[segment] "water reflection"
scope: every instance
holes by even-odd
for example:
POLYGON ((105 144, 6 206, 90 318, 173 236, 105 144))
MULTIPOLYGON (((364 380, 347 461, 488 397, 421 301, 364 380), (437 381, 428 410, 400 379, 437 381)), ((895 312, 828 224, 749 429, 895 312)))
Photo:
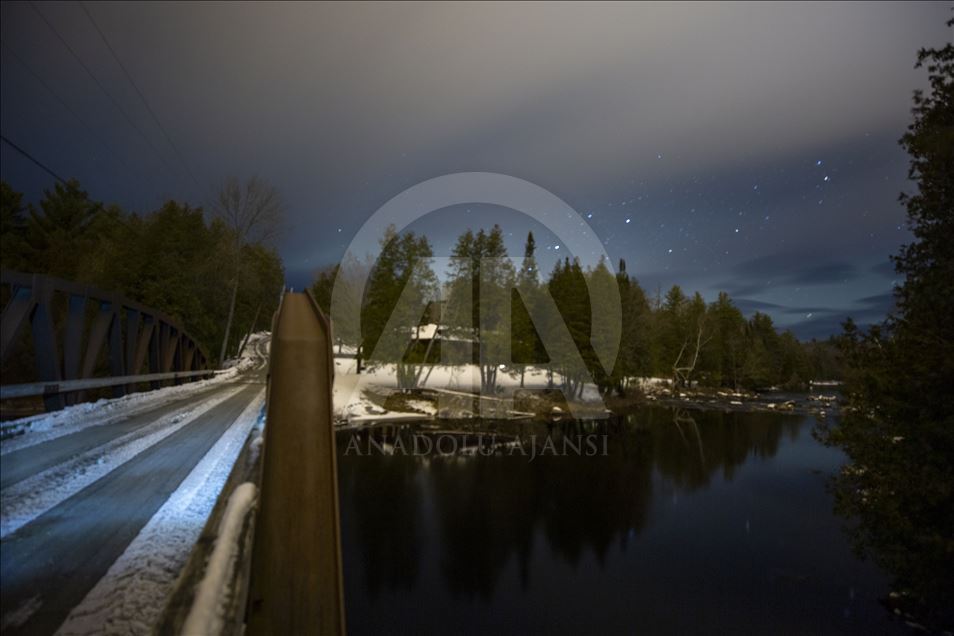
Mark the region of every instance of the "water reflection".
POLYGON ((377 461, 371 471, 364 462, 354 462, 343 456, 339 463, 339 492, 351 494, 342 501, 346 520, 353 519, 344 532, 351 532, 363 549, 364 572, 368 597, 375 598, 384 589, 392 591, 400 588, 411 589, 417 576, 420 557, 418 549, 421 544, 421 486, 415 477, 421 465, 414 461, 377 461))
MULTIPOLYGON (((809 515, 808 531, 818 533, 813 515, 825 510, 824 484, 801 465, 790 477, 779 466, 765 467, 786 443, 803 443, 802 460, 819 464, 819 469, 833 469, 838 457, 814 454, 818 449, 802 419, 767 413, 704 413, 651 407, 631 416, 595 423, 572 421, 548 425, 523 423, 473 424, 470 428, 525 439, 532 435, 571 436, 582 434, 607 435, 606 456, 539 456, 530 461, 521 455, 428 457, 344 454, 351 432, 338 436, 346 571, 364 574, 345 576, 351 629, 397 628, 393 620, 428 632, 428 613, 439 604, 451 619, 473 610, 472 621, 485 620, 486 612, 509 615, 509 623, 483 625, 514 632, 518 620, 530 620, 526 628, 538 628, 549 616, 573 613, 548 604, 566 592, 559 588, 585 585, 607 612, 625 614, 646 600, 638 598, 649 586, 663 582, 694 603, 698 601, 684 590, 700 570, 689 554, 704 547, 706 557, 730 570, 738 557, 750 558, 748 578, 716 571, 742 594, 786 593, 810 579, 797 568, 814 547, 785 548, 785 560, 776 559, 779 544, 797 540, 805 514, 809 515), (792 505, 793 521, 757 543, 747 536, 750 516, 756 515, 762 528, 772 519, 787 517, 783 507, 792 505), (631 568, 626 552, 651 530, 655 553, 638 550, 639 568, 631 568), (732 484, 739 473, 753 467, 766 475, 737 489, 732 484), (611 600, 620 592, 613 585, 624 585, 636 597, 622 602, 611 600), (696 494, 706 494, 699 502, 675 504, 696 494), (657 583, 647 583, 645 576, 657 576, 657 583)), ((370 436, 384 447, 419 431, 408 427, 357 432, 364 439, 370 436)), ((831 563, 852 563, 848 549, 826 535, 824 540, 840 551, 831 563)), ((858 611, 835 602, 832 613, 841 619, 858 611)), ((657 627, 665 631, 672 627, 662 613, 657 627)), ((792 620, 799 621, 798 600, 792 604, 792 620)), ((816 583, 812 595, 834 583, 816 583)))

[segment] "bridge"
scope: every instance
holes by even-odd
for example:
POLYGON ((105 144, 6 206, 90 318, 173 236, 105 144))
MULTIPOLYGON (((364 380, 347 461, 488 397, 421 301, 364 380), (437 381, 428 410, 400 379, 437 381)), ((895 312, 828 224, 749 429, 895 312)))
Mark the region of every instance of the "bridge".
POLYGON ((4 425, 0 456, 0 629, 6 634, 92 633, 100 630, 173 633, 343 633, 345 625, 332 400, 333 366, 330 323, 308 293, 284 293, 270 333, 250 337, 242 358, 225 370, 210 370, 202 348, 177 322, 159 312, 93 288, 47 277, 4 272, 3 355, 34 359, 34 381, 2 385, 3 399, 41 399, 47 412, 4 425), (90 406, 80 403, 96 391, 108 390, 113 399, 90 406))

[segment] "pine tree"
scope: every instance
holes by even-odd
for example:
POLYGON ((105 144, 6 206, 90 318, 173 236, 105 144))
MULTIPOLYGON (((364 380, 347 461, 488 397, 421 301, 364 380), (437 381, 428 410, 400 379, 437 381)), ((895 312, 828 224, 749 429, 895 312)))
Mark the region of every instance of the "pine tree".
POLYGON ((399 235, 393 226, 388 228, 381 242, 382 249, 370 276, 362 318, 362 349, 365 357, 373 364, 391 363, 396 365, 399 387, 404 389, 415 388, 420 377, 424 355, 408 345, 420 325, 428 304, 437 294, 437 279, 430 264, 433 253, 427 238, 408 231, 399 235))
MULTIPOLYGON (((617 332, 613 320, 615 316, 611 315, 615 303, 614 295, 618 294, 618 283, 606 264, 605 260, 601 257, 596 265, 587 274, 587 285, 590 298, 590 337, 583 348, 584 358, 590 373, 601 393, 605 394, 619 383, 615 375, 619 352, 609 368, 604 368, 603 363, 596 354, 596 351, 611 351, 617 348, 622 335, 621 331, 617 332), (597 316, 593 316, 592 308, 596 307, 597 316)), ((622 319, 622 314, 618 317, 622 319)))
POLYGON ((26 247, 25 237, 27 224, 27 210, 22 201, 23 195, 15 191, 6 181, 0 181, 0 242, 0 262, 4 268, 19 270, 24 269, 28 261, 25 251, 26 247))
POLYGON ((495 393, 498 365, 510 362, 511 318, 507 309, 515 275, 512 264, 508 258, 501 228, 496 224, 488 233, 482 229, 475 234, 469 229, 460 236, 452 252, 453 260, 449 274, 448 325, 456 331, 474 333, 479 344, 479 360, 482 390, 495 393))
POLYGON ((82 280, 88 282, 100 282, 96 275, 99 247, 109 239, 108 235, 115 225, 109 221, 118 214, 115 209, 106 210, 102 203, 92 200, 75 179, 65 183, 56 183, 52 190, 45 190, 38 210, 30 206, 26 229, 27 257, 34 266, 34 271, 73 280, 82 280))
POLYGON ((517 275, 516 286, 512 294, 512 358, 520 378, 520 388, 524 387, 525 374, 527 366, 546 359, 544 348, 532 319, 529 310, 539 303, 540 283, 535 255, 536 243, 532 232, 528 232, 524 250, 524 257, 517 275))
POLYGON ((625 261, 621 259, 616 279, 619 290, 622 313, 622 330, 619 357, 612 378, 613 383, 618 393, 623 394, 628 379, 653 372, 650 349, 652 338, 652 320, 649 304, 645 293, 636 280, 627 274, 625 261))
POLYGON ((902 612, 913 613, 918 621, 940 630, 954 628, 954 531, 954 390, 954 210, 954 44, 948 43, 944 48, 920 50, 916 67, 927 67, 930 90, 914 93, 913 122, 900 142, 911 155, 909 175, 918 191, 900 197, 907 208, 908 224, 915 238, 893 260, 904 281, 896 291, 898 314, 862 334, 851 320, 846 323, 840 345, 845 359, 847 409, 840 422, 828 430, 828 441, 842 446, 853 464, 834 483, 838 510, 853 520, 853 539, 857 548, 877 561, 895 576, 896 600, 902 612))
POLYGON ((720 292, 717 299, 710 307, 713 329, 713 341, 705 365, 713 384, 737 389, 741 378, 741 372, 745 357, 745 338, 746 322, 741 312, 733 304, 727 293, 720 292))

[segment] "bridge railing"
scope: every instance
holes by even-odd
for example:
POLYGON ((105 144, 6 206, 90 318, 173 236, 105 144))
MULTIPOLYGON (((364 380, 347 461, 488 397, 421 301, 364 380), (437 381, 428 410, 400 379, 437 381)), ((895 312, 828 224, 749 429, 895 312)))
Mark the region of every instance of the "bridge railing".
POLYGON ((209 573, 209 564, 220 540, 235 542, 222 554, 231 554, 231 562, 220 596, 215 629, 194 630, 204 634, 346 634, 335 440, 332 412, 334 370, 331 343, 331 324, 309 293, 284 292, 272 322, 264 436, 253 430, 238 458, 188 562, 173 591, 155 633, 161 636, 182 633, 197 609, 197 590, 209 573), (259 491, 257 510, 232 534, 222 531, 227 507, 237 489, 250 482, 259 491))
POLYGON ((56 410, 81 399, 83 391, 112 386, 113 397, 118 397, 134 390, 138 384, 147 382, 156 389, 165 381, 177 382, 213 374, 207 369, 208 359, 203 350, 178 322, 167 315, 118 295, 88 285, 39 274, 30 274, 3 270, 0 274, 0 284, 9 290, 9 299, 3 309, 0 333, 0 363, 5 365, 23 341, 28 327, 34 355, 35 382, 0 386, 0 399, 42 395, 47 410, 56 410), (104 354, 109 374, 105 377, 94 377, 104 354))
POLYGON ((333 387, 334 369, 331 324, 307 289, 304 293, 284 293, 272 327, 261 491, 251 558, 251 576, 246 634, 346 634, 335 436, 333 417, 333 387))

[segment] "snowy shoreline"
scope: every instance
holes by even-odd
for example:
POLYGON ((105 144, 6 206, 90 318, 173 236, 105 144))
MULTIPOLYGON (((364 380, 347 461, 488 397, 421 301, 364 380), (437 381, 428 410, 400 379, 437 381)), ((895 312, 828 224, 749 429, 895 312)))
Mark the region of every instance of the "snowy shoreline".
POLYGON ((642 407, 654 405, 695 410, 734 412, 768 412, 827 417, 837 410, 837 382, 816 382, 807 393, 786 393, 774 389, 762 392, 738 391, 711 388, 673 389, 667 378, 632 378, 630 385, 636 391, 624 397, 614 395, 600 396, 594 384, 585 385, 582 400, 568 404, 561 392, 549 386, 546 369, 528 368, 521 388, 519 376, 503 373, 498 376, 499 392, 493 396, 480 396, 480 377, 477 365, 446 366, 434 365, 419 388, 407 391, 398 389, 393 365, 383 365, 356 375, 354 357, 335 357, 334 414, 338 428, 355 428, 385 424, 435 420, 467 420, 489 416, 478 413, 491 401, 507 402, 511 407, 501 406, 498 413, 488 419, 524 419, 550 420, 563 418, 590 419, 627 415, 642 407), (446 409, 441 400, 449 394, 459 395, 458 408, 446 409), (475 405, 471 408, 459 405, 469 400, 475 405), (814 387, 824 387, 825 393, 814 392, 814 387))

